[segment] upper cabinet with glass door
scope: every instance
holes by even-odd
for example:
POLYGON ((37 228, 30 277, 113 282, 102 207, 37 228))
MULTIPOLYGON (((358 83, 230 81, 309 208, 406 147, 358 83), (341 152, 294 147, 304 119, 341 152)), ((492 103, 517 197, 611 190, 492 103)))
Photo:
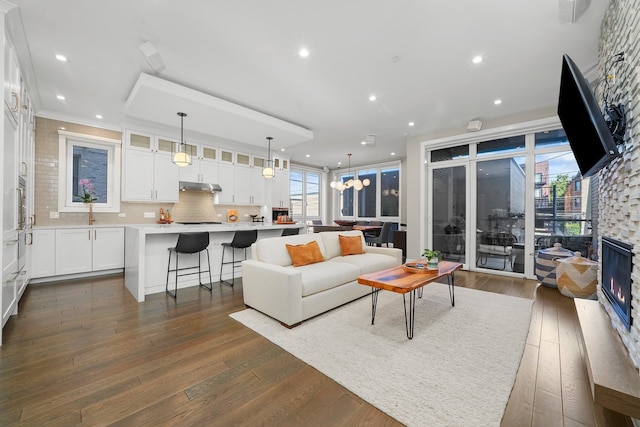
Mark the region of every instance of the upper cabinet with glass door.
POLYGON ((218 148, 198 144, 196 145, 187 143, 184 148, 191 159, 191 165, 180 168, 180 181, 194 182, 214 184, 218 183, 218 148))

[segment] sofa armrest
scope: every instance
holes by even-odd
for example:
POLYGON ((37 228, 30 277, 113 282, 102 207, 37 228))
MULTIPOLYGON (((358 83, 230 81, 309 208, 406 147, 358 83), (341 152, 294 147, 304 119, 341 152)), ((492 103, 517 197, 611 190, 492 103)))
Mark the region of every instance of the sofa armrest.
POLYGON ((245 304, 288 325, 293 325, 302 321, 302 277, 300 272, 294 269, 254 260, 244 260, 242 264, 242 273, 243 295, 245 304))
POLYGON ((395 257, 397 261, 397 265, 402 265, 402 250, 398 248, 379 247, 375 246, 365 246, 364 249, 365 253, 374 253, 386 255, 390 256, 395 257))

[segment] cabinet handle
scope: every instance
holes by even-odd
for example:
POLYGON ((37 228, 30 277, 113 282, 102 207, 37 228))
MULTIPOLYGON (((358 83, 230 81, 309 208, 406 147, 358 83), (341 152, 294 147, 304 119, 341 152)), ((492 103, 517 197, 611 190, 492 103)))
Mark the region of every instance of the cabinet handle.
POLYGON ((97 230, 94 229, 94 240, 97 240, 97 230))
POLYGON ((32 227, 36 225, 36 215, 35 212, 32 216, 32 220, 31 225, 32 227))
POLYGON ((29 245, 33 245, 33 233, 28 233, 29 237, 29 242, 25 244, 29 245))
POLYGON ((91 230, 88 230, 88 240, 91 240, 91 230))
POLYGON ((155 199, 159 198, 157 196, 157 189, 155 192, 155 199))
POLYGON ((11 94, 13 101, 14 99, 14 103, 11 107, 11 111, 13 112, 17 112, 19 108, 19 97, 17 93, 13 91, 12 90, 11 94))
POLYGON ((20 175, 25 176, 27 176, 27 166, 26 162, 22 161, 21 163, 20 161, 20 175))

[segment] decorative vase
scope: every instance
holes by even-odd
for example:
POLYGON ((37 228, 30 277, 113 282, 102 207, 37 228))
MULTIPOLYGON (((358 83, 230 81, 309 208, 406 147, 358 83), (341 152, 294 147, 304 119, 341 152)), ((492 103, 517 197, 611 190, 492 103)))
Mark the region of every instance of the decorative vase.
POLYGON ((440 267, 438 265, 439 261, 438 258, 432 258, 427 260, 427 268, 436 270, 440 267))

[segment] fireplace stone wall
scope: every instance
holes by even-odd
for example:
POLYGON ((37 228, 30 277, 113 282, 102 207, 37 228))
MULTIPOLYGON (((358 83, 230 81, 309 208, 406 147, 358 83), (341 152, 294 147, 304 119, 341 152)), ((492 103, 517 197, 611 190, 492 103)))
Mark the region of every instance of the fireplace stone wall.
MULTIPOLYGON (((614 65, 615 82, 611 85, 614 103, 622 102, 626 109, 627 126, 623 155, 598 174, 599 185, 598 210, 598 240, 606 235, 634 246, 634 263, 631 274, 632 282, 632 313, 633 323, 629 331, 611 308, 599 285, 599 300, 611 317, 613 326, 618 332, 629 352, 630 357, 636 368, 640 368, 640 257, 638 253, 640 248, 640 57, 640 4, 637 0, 612 0, 606 12, 602 23, 599 53, 599 75, 605 77, 605 64, 614 55, 621 51, 625 52, 625 61, 614 65)), ((601 84, 596 93, 600 101, 603 89, 601 84)), ((598 246, 599 259, 602 259, 601 245, 598 246)), ((603 283, 601 269, 599 275, 599 283, 603 283)))

